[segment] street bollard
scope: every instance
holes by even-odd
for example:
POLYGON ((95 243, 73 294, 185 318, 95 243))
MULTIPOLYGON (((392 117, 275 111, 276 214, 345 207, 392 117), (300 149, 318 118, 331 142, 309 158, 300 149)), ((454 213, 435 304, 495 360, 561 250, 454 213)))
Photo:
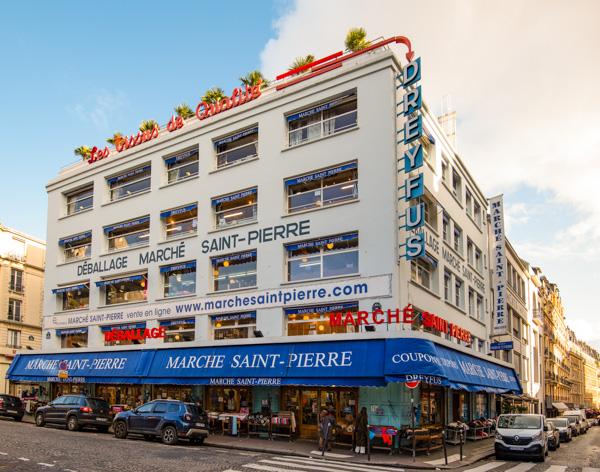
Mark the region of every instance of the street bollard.
POLYGON ((460 442, 459 440, 460 446, 460 461, 464 460, 463 459, 463 441, 464 427, 463 429, 461 425, 460 434, 460 442))
POLYGON ((443 449, 444 453, 445 465, 448 465, 447 453, 446 444, 446 430, 442 431, 442 441, 443 449))

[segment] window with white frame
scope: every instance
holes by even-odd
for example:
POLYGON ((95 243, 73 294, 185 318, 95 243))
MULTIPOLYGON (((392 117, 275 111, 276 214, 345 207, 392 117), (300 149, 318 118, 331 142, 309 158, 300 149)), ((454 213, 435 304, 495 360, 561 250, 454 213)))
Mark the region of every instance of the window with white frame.
POLYGON ((194 204, 182 207, 171 210, 165 211, 160 214, 165 239, 167 240, 189 235, 197 234, 198 228, 198 213, 197 204, 194 204))
POLYGON ((444 212, 442 216, 443 224, 443 240, 450 244, 451 243, 450 234, 450 220, 446 213, 444 212))
POLYGON ((464 307, 464 283, 459 279, 455 277, 455 281, 454 285, 455 291, 455 298, 454 302, 457 307, 462 308, 464 307))
POLYGON ((23 271, 17 269, 11 268, 11 277, 9 287, 11 291, 19 292, 23 292, 24 289, 23 284, 23 271))
POLYGON ((16 321, 20 322, 23 321, 21 314, 21 310, 22 302, 18 300, 9 299, 8 310, 8 320, 12 321, 16 321))
POLYGON ((454 227, 453 236, 454 234, 453 242, 453 246, 455 251, 462 255, 463 253, 463 232, 461 228, 455 223, 454 222, 454 227))
POLYGON ((483 259, 482 252, 476 245, 474 248, 474 266, 479 273, 482 274, 483 272, 483 259))
POLYGON ((482 224, 482 215, 481 206, 476 202, 478 201, 474 201, 473 206, 473 218, 477 225, 477 226, 481 228, 482 224))
POLYGON ((469 316, 474 317, 476 314, 475 309, 476 311, 475 300, 475 294, 473 289, 469 287, 468 292, 468 312, 469 316))
POLYGON ((110 201, 114 201, 125 198, 130 197, 145 191, 150 190, 151 180, 151 166, 148 165, 116 176, 108 179, 107 181, 110 192, 110 201))
POLYGON ((424 287, 430 290, 434 290, 433 283, 433 275, 437 267, 437 261, 427 255, 424 257, 411 260, 411 280, 424 287))
POLYGON ((451 274, 445 270, 444 275, 444 300, 447 301, 451 301, 451 274))
POLYGON ((195 340, 195 318, 190 318, 188 319, 182 319, 166 321, 161 321, 159 326, 165 329, 165 335, 164 342, 166 343, 181 342, 191 342, 195 340))
POLYGON ((294 336, 332 334, 354 333, 359 331, 359 326, 348 322, 344 327, 344 320, 346 319, 347 313, 351 313, 353 319, 356 319, 358 308, 357 302, 337 305, 297 308, 285 310, 285 314, 287 323, 287 336, 294 336), (331 323, 332 316, 335 322, 331 323))
POLYGON ((104 228, 104 232, 107 239, 109 252, 122 250, 143 245, 147 245, 149 241, 149 235, 150 217, 142 218, 128 221, 104 228))
POLYGON ((89 283, 75 285, 77 286, 63 287, 51 291, 56 295, 60 303, 62 311, 80 309, 84 309, 89 307, 89 283))
POLYGON ((197 148, 166 158, 165 160, 165 164, 167 171, 167 183, 173 183, 193 177, 198 175, 199 171, 199 152, 197 148))
POLYGON ((88 343, 88 328, 76 328, 78 329, 56 330, 56 336, 60 339, 61 343, 61 348, 80 348, 87 347, 88 343))
POLYGON ((483 298, 481 295, 477 294, 476 304, 476 308, 477 318, 481 321, 485 320, 484 319, 484 315, 483 298))
POLYGON ((146 328, 146 322, 142 323, 113 326, 105 326, 101 327, 101 331, 105 346, 114 346, 133 345, 146 344, 146 338, 142 337, 146 328), (123 331, 123 336, 119 335, 117 331, 123 331), (111 332, 111 337, 105 334, 111 332), (137 332, 137 330, 139 330, 139 337, 137 332))
POLYGON ((92 234, 90 231, 59 240, 59 243, 62 247, 64 255, 64 262, 68 262, 90 257, 91 253, 92 234))
POLYGON ((173 297, 186 295, 190 295, 196 293, 196 262, 187 262, 189 263, 184 263, 160 268, 160 272, 163 279, 163 297, 173 297))
POLYGON ((213 291, 220 291, 252 287, 257 286, 257 255, 256 251, 248 252, 229 255, 212 258, 213 280, 213 291))
POLYGON ((243 162, 258 156, 258 127, 254 127, 227 136, 219 140, 214 143, 216 154, 216 168, 222 168, 237 163, 243 162))
POLYGON ((354 274, 358 273, 359 268, 358 253, 358 233, 352 233, 343 235, 291 244, 286 246, 287 262, 287 281, 293 281, 333 277, 354 274))
POLYGON ((358 182, 357 163, 345 164, 317 172, 290 179, 285 180, 288 213, 340 203, 358 198, 358 182))
POLYGON ((343 131, 357 126, 357 100, 356 93, 350 93, 312 106, 297 113, 291 114, 286 117, 288 129, 288 146, 294 146, 343 131))
POLYGON ((66 200, 66 214, 70 215, 89 209, 93 208, 93 184, 90 184, 83 187, 65 194, 66 200))
POLYGON ((483 340, 477 340, 478 346, 478 351, 484 354, 486 354, 486 348, 485 341, 483 340))
POLYGON ((455 197, 460 201, 461 201, 462 195, 462 182, 461 178, 457 172, 453 170, 452 179, 452 191, 455 197))
POLYGON ((465 190, 465 203, 466 211, 467 215, 472 216, 472 208, 473 200, 472 195, 469 189, 467 187, 465 190))
POLYGON ((447 184, 448 184, 449 180, 449 166, 448 162, 444 159, 443 158, 441 164, 442 170, 441 168, 442 174, 442 181, 447 184))
POLYGON ((258 192, 257 188, 247 190, 231 194, 216 198, 212 200, 212 206, 215 224, 215 228, 223 228, 242 223, 254 221, 257 219, 257 208, 258 192))
POLYGON ((17 330, 9 329, 7 331, 7 347, 15 349, 20 349, 21 347, 21 331, 17 330))
POLYGON ((104 298, 105 305, 110 305, 124 303, 130 303, 144 301, 147 299, 147 274, 142 274, 110 280, 105 280, 100 282, 96 282, 96 286, 100 289, 101 295, 100 299, 104 298))
POLYGON ((410 201, 410 206, 416 206, 423 203, 424 219, 426 224, 428 225, 436 231, 438 227, 437 222, 437 204, 433 202, 429 197, 424 195, 425 196, 418 197, 410 201))
POLYGON ((213 316, 211 318, 212 323, 214 340, 239 339, 253 338, 256 327, 256 312, 250 312, 248 313, 241 313, 225 315, 213 316))
POLYGON ((467 261, 470 266, 474 266, 474 246, 471 240, 467 236, 467 261))

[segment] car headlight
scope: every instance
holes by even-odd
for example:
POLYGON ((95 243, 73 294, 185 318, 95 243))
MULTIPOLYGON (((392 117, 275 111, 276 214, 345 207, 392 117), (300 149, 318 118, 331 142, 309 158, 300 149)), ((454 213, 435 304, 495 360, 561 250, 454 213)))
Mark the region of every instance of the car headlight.
POLYGON ((541 431, 537 433, 531 438, 533 441, 538 440, 542 438, 542 431, 541 431))
POLYGON ((495 438, 499 440, 502 440, 503 439, 502 435, 498 432, 495 433, 495 438))

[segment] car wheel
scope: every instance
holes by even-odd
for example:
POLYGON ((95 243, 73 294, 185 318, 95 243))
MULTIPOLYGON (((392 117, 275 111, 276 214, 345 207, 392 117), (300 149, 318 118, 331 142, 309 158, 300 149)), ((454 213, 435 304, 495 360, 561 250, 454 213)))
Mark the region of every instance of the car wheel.
POLYGON ((42 414, 41 412, 36 415, 35 422, 37 426, 41 427, 45 425, 45 421, 43 413, 42 414))
POLYGON ((127 428, 124 422, 122 421, 118 421, 114 426, 114 434, 116 438, 120 439, 124 439, 128 436, 127 428))
POLYGON ((146 435, 148 434, 144 435, 144 440, 148 441, 152 441, 154 440, 154 436, 152 435, 146 435))
POLYGON ((70 431, 76 431, 80 428, 79 427, 76 415, 71 415, 67 420, 67 429, 70 431))
POLYGON ((194 445, 201 445, 204 443, 204 439, 206 438, 197 436, 195 437, 191 437, 190 439, 190 443, 194 445))
POLYGON ((109 427, 107 426, 98 426, 97 429, 100 433, 107 433, 109 429, 109 427))
POLYGON ((169 445, 173 445, 177 444, 178 439, 177 432, 176 428, 173 426, 167 426, 163 429, 162 434, 162 439, 163 443, 169 445))

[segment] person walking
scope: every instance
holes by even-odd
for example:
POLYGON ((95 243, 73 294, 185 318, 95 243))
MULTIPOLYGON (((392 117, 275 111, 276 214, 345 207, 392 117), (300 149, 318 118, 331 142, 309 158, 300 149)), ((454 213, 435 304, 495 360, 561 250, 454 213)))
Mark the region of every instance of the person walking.
POLYGON ((365 454, 368 438, 368 418, 367 411, 366 407, 363 407, 360 412, 357 418, 356 423, 356 441, 355 454, 365 454))
POLYGON ((328 408, 323 408, 321 415, 321 419, 319 429, 319 451, 322 451, 325 446, 325 437, 327 440, 327 450, 331 452, 331 443, 333 439, 333 427, 339 427, 334 416, 330 414, 328 408))

